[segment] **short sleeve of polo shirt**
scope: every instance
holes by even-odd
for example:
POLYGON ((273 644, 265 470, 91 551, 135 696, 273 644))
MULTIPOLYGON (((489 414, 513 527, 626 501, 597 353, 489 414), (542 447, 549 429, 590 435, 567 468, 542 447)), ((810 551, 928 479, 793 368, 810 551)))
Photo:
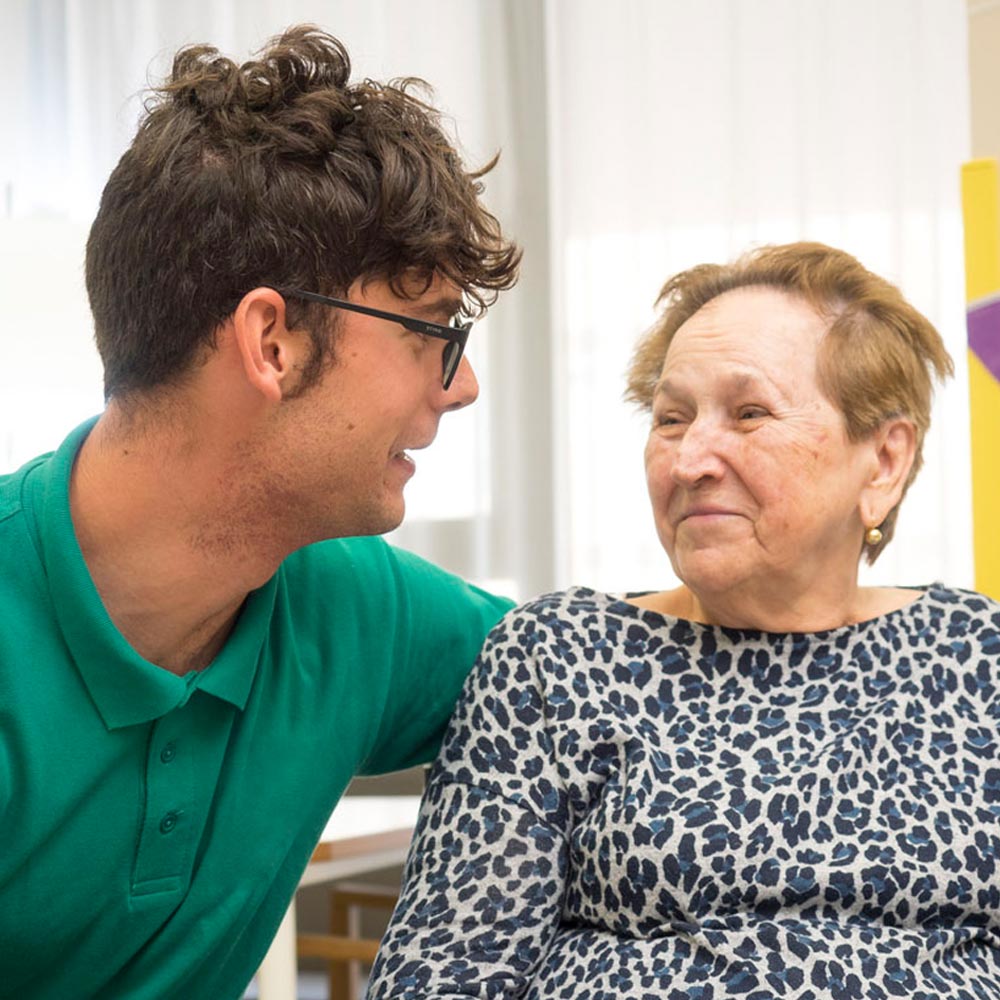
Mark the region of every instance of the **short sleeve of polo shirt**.
POLYGON ((330 670, 343 661, 364 688, 368 719, 367 738, 358 773, 372 774, 401 769, 431 760, 437 752, 461 689, 488 631, 513 604, 508 599, 489 594, 409 552, 391 546, 377 538, 355 538, 321 543, 297 554, 284 565, 290 588, 289 599, 297 617, 309 619, 302 631, 312 633, 322 626, 314 617, 330 616, 325 631, 336 639, 328 658, 330 670), (329 594, 329 581, 350 580, 350 586, 329 594))

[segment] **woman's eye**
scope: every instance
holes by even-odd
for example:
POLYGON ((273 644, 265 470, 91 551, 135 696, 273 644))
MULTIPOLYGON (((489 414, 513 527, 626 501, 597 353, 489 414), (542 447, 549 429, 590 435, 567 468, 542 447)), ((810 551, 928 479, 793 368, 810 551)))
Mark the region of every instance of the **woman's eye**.
POLYGON ((664 437, 672 438, 684 434, 691 419, 682 414, 672 410, 653 415, 653 431, 664 437))
POLYGON ((767 416, 768 412, 765 408, 758 406, 746 406, 739 409, 739 420, 753 420, 760 419, 767 416))

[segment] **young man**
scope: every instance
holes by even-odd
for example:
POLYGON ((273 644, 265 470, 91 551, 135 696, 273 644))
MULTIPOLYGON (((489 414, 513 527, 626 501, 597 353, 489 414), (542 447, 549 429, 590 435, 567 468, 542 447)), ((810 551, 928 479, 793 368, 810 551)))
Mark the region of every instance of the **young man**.
POLYGON ((473 402, 479 389, 463 350, 469 328, 454 318, 479 312, 516 278, 519 253, 477 199, 481 189, 442 134, 434 111, 401 86, 349 83, 349 56, 338 41, 311 28, 296 28, 274 41, 256 60, 238 67, 209 47, 183 49, 105 190, 87 247, 87 281, 106 378, 107 410, 47 455, 0 481, 0 996, 14 998, 238 998, 265 952, 326 819, 353 774, 402 768, 431 757, 483 636, 508 605, 371 536, 399 524, 415 451, 432 443, 442 414, 473 402))

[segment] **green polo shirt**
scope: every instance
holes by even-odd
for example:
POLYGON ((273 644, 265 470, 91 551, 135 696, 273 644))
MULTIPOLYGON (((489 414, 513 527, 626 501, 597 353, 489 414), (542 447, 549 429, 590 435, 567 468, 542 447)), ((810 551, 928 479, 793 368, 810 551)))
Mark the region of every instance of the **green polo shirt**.
POLYGON ((459 690, 486 633, 509 604, 375 538, 333 540, 292 554, 268 583, 249 595, 228 643, 208 669, 178 677, 138 657, 114 627, 91 580, 74 535, 68 504, 69 470, 90 423, 76 430, 57 451, 0 480, 0 997, 12 1000, 83 1000, 89 998, 220 1000, 239 997, 266 951, 329 814, 353 775, 403 768, 433 757, 459 690))

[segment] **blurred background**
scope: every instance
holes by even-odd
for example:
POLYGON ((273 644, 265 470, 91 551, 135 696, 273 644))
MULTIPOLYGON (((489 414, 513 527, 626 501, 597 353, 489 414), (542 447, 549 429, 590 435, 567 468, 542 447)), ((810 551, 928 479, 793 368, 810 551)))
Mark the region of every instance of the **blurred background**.
MULTIPOLYGON (((666 588, 675 582, 652 529, 641 468, 646 421, 622 403, 623 374, 633 343, 653 318, 652 303, 668 275, 699 262, 724 260, 757 243, 811 238, 842 247, 891 280, 938 326, 956 362, 956 378, 937 395, 924 469, 902 510, 895 540, 863 582, 973 586, 964 281, 959 169, 972 156, 1000 155, 1000 0, 522 0, 4 0, 0 180, 0 473, 56 446, 68 430, 102 407, 101 377, 82 280, 83 245, 104 181, 134 133, 145 87, 163 77, 178 46, 205 41, 242 60, 291 23, 312 21, 345 41, 359 77, 421 76, 431 83, 469 163, 483 163, 500 149, 500 164, 487 178, 487 202, 525 249, 522 280, 475 329, 468 350, 484 388, 479 405, 447 418, 408 489, 408 521, 391 539, 479 582, 521 598, 577 582, 612 591, 666 588)), ((419 792, 418 773, 375 788, 419 792)))
POLYGON ((959 165, 973 155, 1000 151, 1000 50, 997 0, 627 0, 616 5, 587 0, 5 0, 0 12, 5 48, 0 166, 0 346, 0 471, 55 446, 70 427, 102 407, 101 385, 82 280, 82 248, 104 181, 134 132, 145 87, 162 77, 177 46, 206 40, 241 60, 290 23, 312 21, 346 41, 358 76, 420 75, 432 84, 469 162, 480 164, 500 149, 501 163, 486 180, 489 205, 525 248, 523 279, 475 330, 469 352, 484 385, 480 404, 448 419, 408 489, 408 521, 393 540, 518 598, 576 582, 612 590, 662 588, 674 582, 648 515, 641 461, 646 422, 622 403, 623 373, 633 342, 653 318, 652 303, 666 276, 694 263, 727 259, 754 243, 807 238, 840 245, 892 280, 938 325, 956 360, 957 376, 938 396, 924 469, 902 510, 897 537, 865 582, 972 584, 967 393, 959 165))

